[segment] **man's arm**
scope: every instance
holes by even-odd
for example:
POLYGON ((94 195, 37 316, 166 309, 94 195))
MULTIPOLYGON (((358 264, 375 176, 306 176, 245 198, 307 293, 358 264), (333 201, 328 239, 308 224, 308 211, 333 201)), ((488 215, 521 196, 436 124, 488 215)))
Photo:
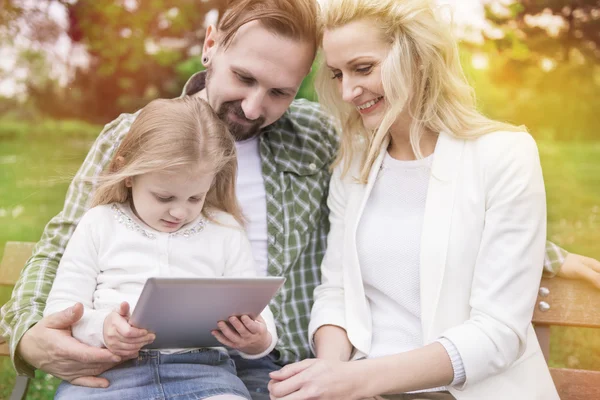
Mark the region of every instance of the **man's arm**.
MULTIPOLYGON (((33 256, 27 262, 13 291, 12 297, 2 309, 0 324, 0 336, 9 337, 9 345, 14 366, 18 373, 32 376, 35 368, 39 368, 63 378, 62 369, 70 366, 73 360, 67 358, 66 349, 74 344, 65 343, 65 339, 73 340, 70 334, 70 326, 64 326, 65 321, 71 321, 72 313, 67 312, 69 318, 58 317, 61 321, 58 327, 50 328, 47 323, 46 318, 53 320, 51 315, 42 320, 45 304, 53 282, 60 259, 77 223, 89 206, 89 202, 93 187, 93 179, 98 176, 109 163, 113 153, 136 116, 125 114, 106 126, 96 141, 69 187, 63 209, 46 227, 40 241, 35 248, 33 256), (63 335, 54 342, 41 339, 46 335, 57 330, 68 330, 68 335, 63 335), (38 339, 43 341, 36 343, 36 352, 29 351, 38 339), (29 331, 36 325, 36 330, 29 331)), ((111 358, 106 354, 95 353, 83 356, 91 363, 96 355, 111 358)), ((83 369, 81 365, 73 365, 73 368, 83 369)))
POLYGON ((593 258, 580 255, 568 252, 552 242, 548 241, 546 245, 546 254, 544 262, 544 271, 545 275, 551 277, 556 276, 569 279, 581 279, 587 281, 600 290, 600 261, 593 258))

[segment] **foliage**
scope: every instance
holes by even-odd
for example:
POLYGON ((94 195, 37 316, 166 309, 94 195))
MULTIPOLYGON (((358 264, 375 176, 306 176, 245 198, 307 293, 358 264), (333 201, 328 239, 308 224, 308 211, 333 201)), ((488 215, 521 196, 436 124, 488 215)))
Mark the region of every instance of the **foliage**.
POLYGON ((493 7, 494 2, 486 6, 486 19, 504 34, 499 38, 487 35, 485 43, 481 48, 490 58, 490 68, 486 72, 491 83, 490 90, 504 91, 506 101, 493 106, 503 108, 513 122, 517 121, 546 136, 561 139, 588 139, 600 137, 597 131, 600 121, 600 116, 597 112, 600 107, 600 38, 600 3, 595 0, 516 0, 504 8, 493 7))

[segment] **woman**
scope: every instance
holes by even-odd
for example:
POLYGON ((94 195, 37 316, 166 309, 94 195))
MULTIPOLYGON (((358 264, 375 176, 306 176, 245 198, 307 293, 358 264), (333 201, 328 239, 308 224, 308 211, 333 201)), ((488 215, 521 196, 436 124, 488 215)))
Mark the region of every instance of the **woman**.
POLYGON ((318 86, 321 102, 340 119, 342 131, 342 151, 332 179, 329 197, 331 227, 326 255, 322 265, 322 285, 317 288, 309 333, 317 359, 293 364, 271 374, 271 399, 362 399, 380 395, 392 399, 559 399, 530 323, 543 264, 546 229, 545 192, 536 144, 523 128, 489 120, 477 112, 472 91, 461 69, 455 39, 437 15, 431 0, 328 0, 322 10, 324 66, 318 86))

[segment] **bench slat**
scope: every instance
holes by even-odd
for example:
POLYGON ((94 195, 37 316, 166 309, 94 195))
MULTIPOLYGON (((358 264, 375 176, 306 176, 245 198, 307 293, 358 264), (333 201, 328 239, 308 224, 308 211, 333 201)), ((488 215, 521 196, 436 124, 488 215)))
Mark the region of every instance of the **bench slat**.
POLYGON ((559 278, 543 278, 541 284, 541 288, 546 288, 550 291, 547 296, 538 296, 533 318, 533 324, 547 325, 568 326, 596 328, 600 328, 600 309, 597 304, 600 304, 600 291, 586 282, 579 280, 570 280, 559 278), (547 311, 541 311, 540 304, 541 301, 548 303, 550 307, 547 311))
POLYGON ((11 286, 15 284, 19 277, 22 269, 29 258, 31 257, 35 243, 27 242, 7 242, 5 246, 2 260, 0 263, 0 285, 7 286, 11 286))
POLYGON ((600 399, 600 371, 595 371, 568 369, 550 368, 550 371, 561 400, 581 400, 600 399))

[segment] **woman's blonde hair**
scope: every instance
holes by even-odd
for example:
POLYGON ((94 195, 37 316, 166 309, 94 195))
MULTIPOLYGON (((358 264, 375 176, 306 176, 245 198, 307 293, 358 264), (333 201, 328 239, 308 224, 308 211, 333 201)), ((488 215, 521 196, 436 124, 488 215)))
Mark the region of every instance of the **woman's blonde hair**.
POLYGON ((243 223, 243 219, 235 192, 235 181, 237 170, 235 143, 226 126, 217 116, 208 103, 197 97, 186 96, 182 98, 154 100, 142 109, 118 148, 105 172, 101 175, 92 200, 92 206, 116 202, 123 203, 130 200, 130 191, 125 182, 126 178, 159 171, 167 171, 188 166, 192 172, 200 169, 204 173, 214 174, 213 183, 206 196, 203 211, 204 217, 211 218, 205 211, 209 208, 221 210, 231 214, 238 222, 243 223))
MULTIPOLYGON (((337 160, 351 160, 357 153, 362 156, 359 181, 364 183, 383 143, 389 135, 389 129, 406 107, 412 122, 410 129, 410 143, 417 158, 422 158, 419 144, 423 131, 444 132, 459 138, 475 138, 490 132, 502 130, 518 131, 526 128, 490 120, 477 111, 474 91, 468 82, 461 67, 457 43, 450 26, 437 15, 438 10, 431 0, 326 0, 321 3, 320 24, 321 36, 324 31, 337 28, 357 20, 372 20, 380 30, 382 39, 388 43, 390 51, 381 64, 382 83, 388 107, 379 127, 373 132, 363 126, 360 115, 354 107, 342 101, 336 84, 323 59, 315 83, 320 102, 339 121, 342 132, 341 150, 337 160)), ((348 172, 349 162, 344 166, 344 173, 348 172)))

